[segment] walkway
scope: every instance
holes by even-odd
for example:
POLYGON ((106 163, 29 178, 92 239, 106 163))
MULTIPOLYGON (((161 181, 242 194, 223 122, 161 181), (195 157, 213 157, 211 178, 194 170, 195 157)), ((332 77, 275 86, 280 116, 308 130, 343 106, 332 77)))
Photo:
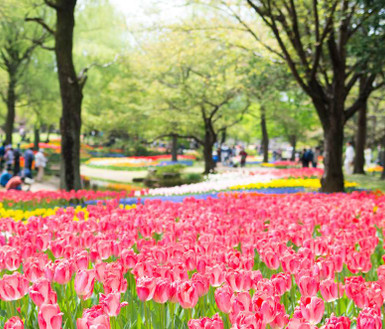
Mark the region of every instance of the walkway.
MULTIPOLYGON (((126 170, 124 171, 103 169, 93 168, 83 165, 81 167, 81 175, 91 178, 105 180, 109 180, 119 182, 128 183, 132 183, 134 178, 145 178, 148 172, 147 170, 130 171, 126 170)), ((202 173, 204 168, 199 167, 188 167, 183 171, 186 173, 202 173)))

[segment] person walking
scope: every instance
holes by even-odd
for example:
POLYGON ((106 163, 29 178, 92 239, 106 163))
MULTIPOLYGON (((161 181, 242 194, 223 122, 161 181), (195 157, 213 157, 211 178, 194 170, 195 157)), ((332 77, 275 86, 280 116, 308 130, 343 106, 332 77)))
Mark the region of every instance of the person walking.
POLYGON ((32 171, 32 164, 35 159, 34 153, 33 152, 33 148, 28 148, 24 153, 24 168, 30 170, 28 171, 32 171))
POLYGON ((344 164, 346 174, 351 175, 353 172, 353 168, 355 153, 353 145, 353 143, 349 141, 347 144, 347 148, 346 148, 344 164))
POLYGON ((309 148, 305 155, 307 165, 305 166, 308 167, 313 163, 314 159, 314 154, 311 148, 309 148))
POLYGON ((5 150, 6 143, 4 141, 0 147, 0 169, 2 169, 4 164, 4 160, 5 150))
POLYGON ((244 148, 242 148, 239 154, 241 158, 241 159, 240 163, 241 167, 245 167, 246 161, 246 159, 248 155, 244 148))
POLYGON ((315 149, 314 156, 312 164, 313 168, 317 168, 318 162, 318 158, 320 157, 321 153, 320 147, 318 145, 315 149))
POLYGON ((4 157, 6 167, 11 167, 12 169, 14 162, 14 153, 13 149, 11 145, 9 145, 6 147, 6 151, 4 157))
POLYGON ((300 159, 301 163, 302 161, 302 166, 303 168, 308 167, 309 167, 309 161, 307 159, 308 150, 307 149, 303 149, 300 159))
POLYGON ((40 148, 35 157, 35 166, 38 172, 37 174, 36 181, 41 182, 43 179, 44 173, 44 169, 46 166, 47 161, 46 156, 45 158, 42 148, 41 150, 40 148))

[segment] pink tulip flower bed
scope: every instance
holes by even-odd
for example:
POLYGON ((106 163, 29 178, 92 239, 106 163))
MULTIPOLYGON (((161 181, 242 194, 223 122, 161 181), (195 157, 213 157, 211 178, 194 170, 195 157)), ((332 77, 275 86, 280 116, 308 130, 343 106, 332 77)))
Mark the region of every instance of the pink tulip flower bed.
POLYGON ((80 190, 67 192, 62 190, 60 191, 39 191, 35 192, 12 190, 7 191, 0 191, 0 202, 4 203, 4 206, 27 208, 39 206, 40 207, 60 205, 67 205, 72 201, 79 203, 79 201, 83 201, 107 199, 123 198, 127 196, 127 192, 103 191, 80 190))
POLYGON ((202 329, 260 329, 264 328, 313 329, 375 329, 382 328, 385 290, 385 266, 383 262, 383 231, 385 224, 385 196, 372 193, 268 195, 233 193, 223 195, 218 199, 197 200, 193 198, 187 199, 182 203, 151 201, 130 210, 119 208, 117 200, 110 201, 105 205, 87 206, 88 220, 78 211, 76 222, 70 208, 53 216, 30 218, 26 223, 16 222, 9 218, 0 219, 0 326, 6 328, 75 329, 177 328, 202 329))

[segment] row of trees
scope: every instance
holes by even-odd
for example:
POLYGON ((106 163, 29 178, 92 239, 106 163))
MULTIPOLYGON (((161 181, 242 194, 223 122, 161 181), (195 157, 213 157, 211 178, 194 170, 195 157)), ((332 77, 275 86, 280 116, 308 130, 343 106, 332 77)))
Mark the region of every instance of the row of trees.
MULTIPOLYGON (((306 138, 309 131, 321 124, 324 133, 325 149, 325 174, 322 180, 323 192, 343 191, 342 155, 345 123, 359 111, 357 140, 362 149, 357 149, 359 156, 364 152, 367 103, 371 93, 382 87, 383 10, 381 0, 308 1, 282 0, 242 0, 222 1, 200 0, 188 1, 194 15, 186 15, 180 23, 129 33, 122 18, 110 5, 107 0, 88 0, 80 7, 75 0, 46 0, 39 6, 27 3, 25 8, 17 7, 14 0, 7 0, 0 10, 0 14, 7 18, 1 28, 3 38, 0 43, 1 67, 8 76, 1 79, 7 83, 1 95, 7 105, 7 139, 11 142, 16 107, 22 109, 23 101, 38 125, 45 120, 50 120, 61 113, 60 128, 62 135, 62 187, 67 189, 80 188, 79 157, 83 110, 83 127, 138 137, 147 140, 163 137, 193 139, 203 147, 206 173, 213 169, 212 153, 214 144, 226 134, 242 138, 253 136, 261 137, 266 161, 269 139, 268 132, 286 137, 295 150, 297 142, 306 138), (57 111, 59 91, 62 111, 57 111), (55 71, 59 82, 54 82, 55 71), (43 52, 43 48, 54 52, 43 52)), ((363 170, 363 161, 358 161, 356 171, 363 170)))

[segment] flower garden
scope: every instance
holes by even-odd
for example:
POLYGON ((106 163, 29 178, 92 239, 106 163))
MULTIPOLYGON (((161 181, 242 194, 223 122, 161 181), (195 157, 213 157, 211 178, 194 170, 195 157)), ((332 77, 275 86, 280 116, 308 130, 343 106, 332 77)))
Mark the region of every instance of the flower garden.
POLYGON ((322 169, 282 169, 229 172, 210 177, 204 182, 183 187, 143 190, 132 205, 123 205, 129 196, 124 192, 2 192, 0 210, 0 326, 6 328, 37 328, 122 329, 126 328, 253 329, 267 328, 310 329, 374 329, 381 328, 384 320, 385 274, 383 237, 385 205, 385 196, 380 193, 361 191, 328 195, 316 192, 322 169))

